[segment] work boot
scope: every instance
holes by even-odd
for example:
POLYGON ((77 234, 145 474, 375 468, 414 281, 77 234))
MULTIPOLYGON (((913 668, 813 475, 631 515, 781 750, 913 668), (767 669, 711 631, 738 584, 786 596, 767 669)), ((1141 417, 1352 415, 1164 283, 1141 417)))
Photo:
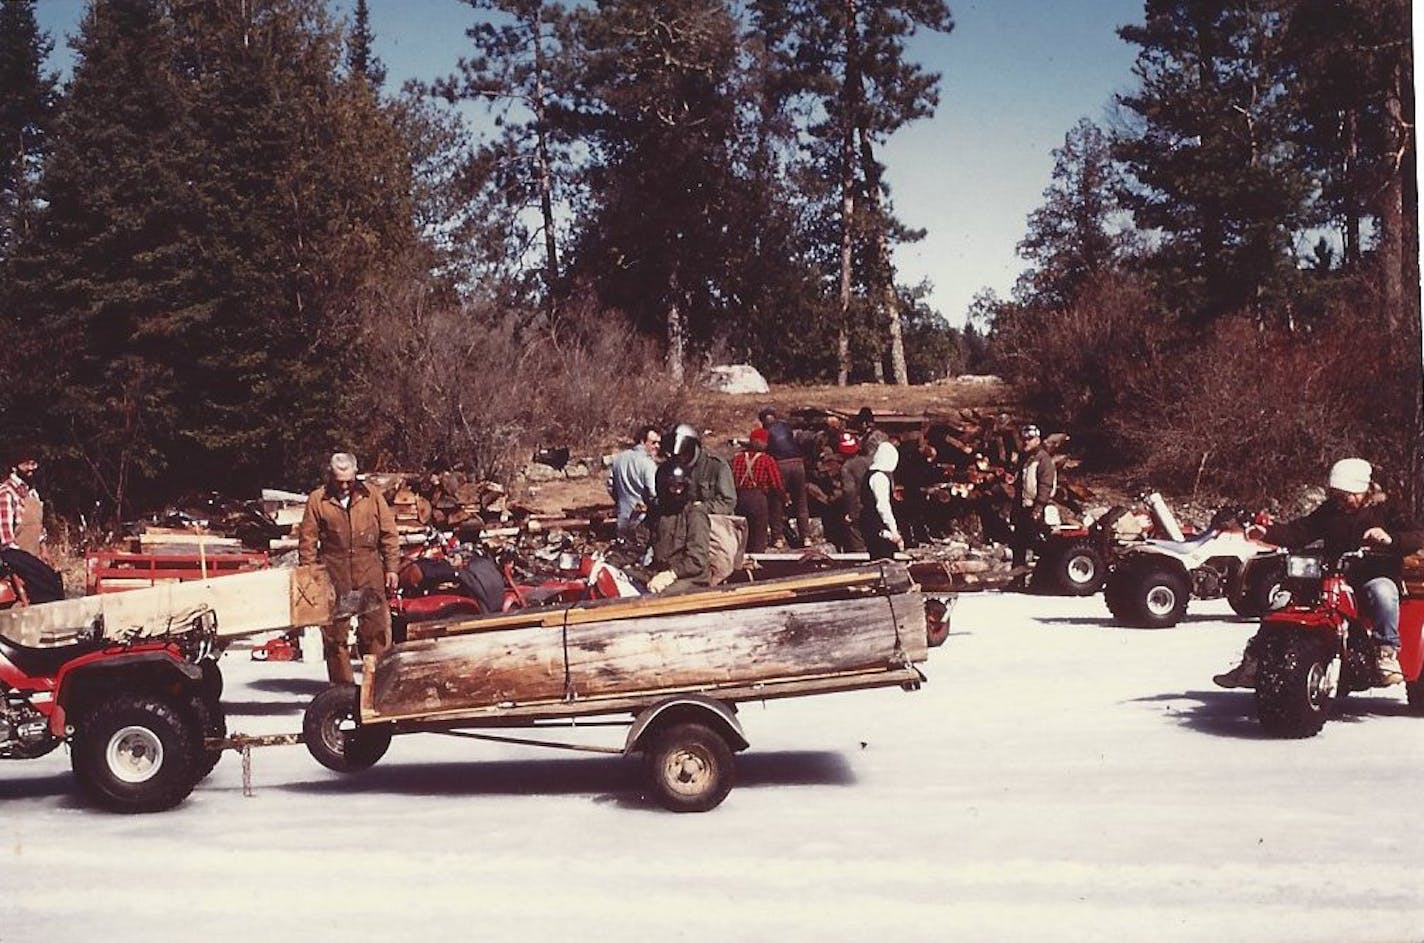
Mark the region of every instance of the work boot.
POLYGON ((1239 665, 1227 672, 1213 676, 1214 683, 1224 688, 1244 688, 1253 689, 1256 685, 1257 660, 1248 654, 1246 654, 1239 665))
POLYGON ((1378 648, 1377 658, 1378 682, 1379 686, 1389 686, 1403 682, 1402 670, 1398 660, 1397 650, 1394 646, 1383 645, 1378 648))

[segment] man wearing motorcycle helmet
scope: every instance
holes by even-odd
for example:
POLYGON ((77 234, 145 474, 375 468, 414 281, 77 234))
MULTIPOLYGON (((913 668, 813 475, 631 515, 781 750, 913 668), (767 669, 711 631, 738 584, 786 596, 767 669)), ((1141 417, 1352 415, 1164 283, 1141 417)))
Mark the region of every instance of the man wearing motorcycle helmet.
POLYGON ((659 467, 656 477, 658 512, 653 528, 652 553, 652 576, 647 582, 648 591, 655 593, 674 593, 710 586, 710 519, 704 505, 692 499, 692 475, 686 467, 676 462, 667 462, 659 467))
POLYGON ((701 502, 708 514, 730 515, 734 513, 737 501, 734 479, 730 465, 724 460, 702 448, 699 434, 690 424, 680 423, 663 440, 665 445, 671 444, 667 451, 671 462, 687 469, 690 488, 690 501, 701 502))
MULTIPOLYGON (((1424 533, 1416 523, 1388 509, 1381 492, 1372 489, 1373 468, 1366 460, 1352 457, 1334 462, 1327 479, 1328 499, 1304 517, 1266 527, 1262 539, 1295 550, 1320 541, 1326 556, 1335 558, 1364 546, 1384 552, 1369 557, 1349 574, 1360 612, 1370 622, 1377 647, 1377 664, 1380 687, 1399 683, 1404 679, 1398 662, 1401 559, 1424 546, 1424 533)), ((1221 687, 1254 687, 1257 662, 1251 640, 1239 666, 1212 679, 1221 687)))

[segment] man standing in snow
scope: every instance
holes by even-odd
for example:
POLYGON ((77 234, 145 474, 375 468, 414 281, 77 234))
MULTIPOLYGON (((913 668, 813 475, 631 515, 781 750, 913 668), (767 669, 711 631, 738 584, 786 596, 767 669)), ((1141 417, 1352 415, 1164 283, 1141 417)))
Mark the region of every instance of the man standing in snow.
MULTIPOLYGON (((298 561, 302 566, 319 562, 326 566, 339 598, 352 590, 365 590, 372 601, 365 603, 358 619, 357 637, 361 654, 380 655, 391 646, 390 612, 384 597, 396 590, 399 555, 399 538, 393 513, 381 493, 356 480, 357 461, 349 452, 331 455, 326 484, 310 493, 298 531, 298 561)), ((329 679, 334 683, 352 683, 354 679, 350 658, 347 621, 341 619, 323 628, 325 657, 329 679)))
POLYGON ((1021 430, 1023 446, 1019 453, 1023 456, 1017 477, 1017 491, 1012 519, 1013 528, 1012 565, 1016 570, 1026 566, 1029 550, 1036 545, 1041 537, 1045 510, 1051 503, 1057 488, 1057 471, 1051 453, 1043 444, 1041 432, 1036 424, 1027 424, 1021 430))

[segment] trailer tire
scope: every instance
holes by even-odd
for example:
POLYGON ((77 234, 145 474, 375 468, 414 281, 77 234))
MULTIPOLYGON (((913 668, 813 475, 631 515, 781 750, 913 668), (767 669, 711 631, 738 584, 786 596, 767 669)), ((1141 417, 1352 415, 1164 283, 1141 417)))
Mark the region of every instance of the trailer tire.
POLYGON ((190 794, 199 777, 202 733, 192 712, 159 696, 119 694, 95 704, 75 726, 71 756, 72 768, 82 791, 91 801, 113 812, 144 813, 163 811, 177 805, 190 794))
POLYGON ((646 769, 655 798, 666 809, 676 812, 704 812, 715 808, 726 798, 734 783, 734 759, 732 749, 720 733, 703 723, 687 722, 669 726, 654 733, 645 754, 646 769))
POLYGON ((344 773, 357 772, 370 768, 384 756, 391 742, 392 732, 389 725, 362 726, 359 722, 359 688, 353 684, 342 684, 329 687, 312 699, 303 716, 303 739, 309 752, 317 762, 329 769, 344 773))

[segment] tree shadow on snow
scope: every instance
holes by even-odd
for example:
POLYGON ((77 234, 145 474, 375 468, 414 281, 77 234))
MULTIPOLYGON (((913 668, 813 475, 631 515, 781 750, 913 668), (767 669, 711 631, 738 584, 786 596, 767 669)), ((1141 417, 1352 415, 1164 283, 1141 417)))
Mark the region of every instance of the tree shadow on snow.
MULTIPOLYGON (((391 762, 354 775, 340 775, 275 787, 292 792, 322 795, 345 795, 353 793, 386 793, 410 796, 553 795, 594 795, 597 803, 612 803, 631 809, 661 809, 653 799, 646 795, 640 761, 631 757, 611 756, 575 759, 409 763, 391 762)), ((806 785, 852 785, 856 778, 841 753, 801 751, 738 755, 736 759, 736 790, 765 786, 806 785)))

